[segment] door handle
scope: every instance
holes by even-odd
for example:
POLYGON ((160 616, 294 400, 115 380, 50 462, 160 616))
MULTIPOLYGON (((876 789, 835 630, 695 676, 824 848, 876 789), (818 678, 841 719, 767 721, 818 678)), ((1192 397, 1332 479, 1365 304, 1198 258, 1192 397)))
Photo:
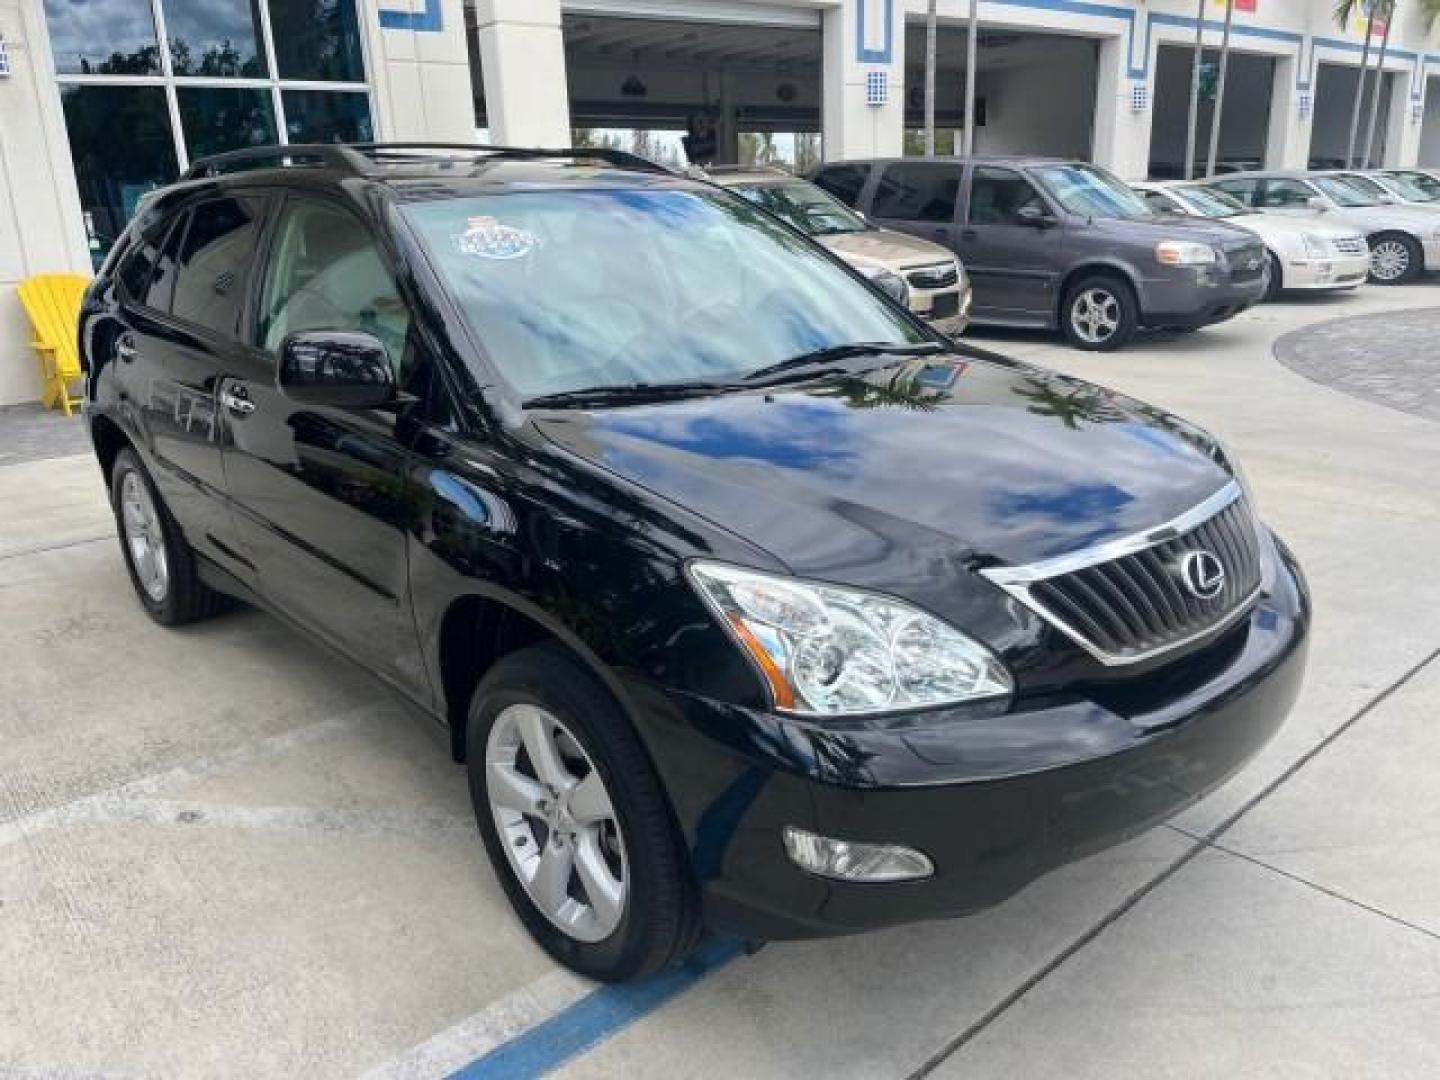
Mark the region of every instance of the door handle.
POLYGON ((233 415, 240 416, 247 416, 255 411, 255 403, 251 400, 247 388, 242 384, 231 384, 223 387, 219 395, 222 406, 233 415))
POLYGON ((115 353, 118 359, 123 362, 128 363, 132 362, 137 355, 137 351, 134 345, 125 338, 118 340, 115 346, 115 353))

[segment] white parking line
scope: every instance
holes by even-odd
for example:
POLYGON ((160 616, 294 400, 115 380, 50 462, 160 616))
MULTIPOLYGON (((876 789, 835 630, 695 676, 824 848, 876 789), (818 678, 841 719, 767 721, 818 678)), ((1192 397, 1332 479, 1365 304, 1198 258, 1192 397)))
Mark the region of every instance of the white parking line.
POLYGON ((365 1073, 362 1080, 426 1080, 449 1075, 526 1031, 547 1020, 594 990, 598 985, 566 971, 555 970, 514 991, 407 1052, 365 1073))

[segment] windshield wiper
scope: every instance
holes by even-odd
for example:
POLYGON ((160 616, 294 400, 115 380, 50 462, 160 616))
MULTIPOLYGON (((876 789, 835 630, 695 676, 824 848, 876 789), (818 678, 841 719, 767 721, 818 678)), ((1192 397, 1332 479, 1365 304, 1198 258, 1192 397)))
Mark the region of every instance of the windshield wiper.
POLYGON ((637 401, 666 399, 734 389, 736 384, 707 381, 676 381, 655 383, 640 382, 610 385, 600 385, 534 396, 524 400, 523 407, 580 407, 592 404, 632 403, 637 401))
POLYGON ((885 355, 912 355, 943 351, 944 346, 937 342, 906 344, 878 342, 860 342, 827 347, 791 357, 755 370, 742 377, 741 382, 747 385, 762 384, 793 373, 805 377, 837 369, 836 362, 855 357, 885 355))

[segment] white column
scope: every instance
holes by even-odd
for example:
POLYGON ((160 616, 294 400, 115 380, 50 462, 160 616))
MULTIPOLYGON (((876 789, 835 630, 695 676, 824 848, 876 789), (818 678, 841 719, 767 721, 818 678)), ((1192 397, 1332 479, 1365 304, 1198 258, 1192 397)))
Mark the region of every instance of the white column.
POLYGON ((1148 173, 1154 86, 1154 45, 1142 79, 1131 79, 1130 42, 1122 35, 1100 39, 1094 124, 1094 161, 1128 180, 1144 179, 1148 173), (1145 90, 1145 108, 1134 108, 1133 89, 1138 85, 1145 90))
POLYGON ((376 108, 376 138, 388 141, 473 141, 476 126, 464 18, 464 0, 420 0, 407 6, 388 0, 364 0, 359 8, 367 30, 367 59, 376 108))
POLYGON ((826 160, 901 155, 903 147, 904 103, 904 0, 844 0, 839 6, 826 9, 822 17, 823 60, 822 113, 823 150, 826 160), (867 76, 873 72, 883 73, 886 81, 885 103, 880 105, 867 105, 867 76))
POLYGON ((565 147, 571 144, 568 92, 559 0, 476 0, 481 66, 491 140, 498 145, 565 147))
POLYGON ((1412 70, 1407 67, 1392 74, 1388 118, 1386 123, 1383 165, 1387 167, 1411 167, 1418 163, 1421 134, 1421 119, 1412 119, 1411 93, 1414 83, 1412 70))
POLYGON ((33 334, 14 290, 21 281, 35 274, 65 272, 89 274, 91 267, 78 193, 40 4, 24 0, 0 0, 0 25, 9 53, 12 74, 0 80, 0 405, 39 399, 40 391, 39 367, 29 343, 33 334))
POLYGON ((1305 168, 1307 164, 1310 139, 1310 118, 1308 113, 1302 118, 1299 113, 1297 73, 1301 60, 1297 57, 1277 57, 1274 67, 1266 147, 1264 161, 1267 169, 1284 169, 1305 168))

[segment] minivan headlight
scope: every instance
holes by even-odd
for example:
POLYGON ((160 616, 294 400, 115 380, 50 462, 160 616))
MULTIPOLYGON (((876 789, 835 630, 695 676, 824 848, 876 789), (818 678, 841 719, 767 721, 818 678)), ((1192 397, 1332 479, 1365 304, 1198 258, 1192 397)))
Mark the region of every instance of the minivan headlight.
POLYGON ((691 580, 765 678, 777 709, 804 716, 851 715, 944 705, 1009 695, 1014 687, 1007 669, 986 647, 938 619, 902 601, 883 595, 701 560, 688 565, 691 580))
POLYGON ((898 303, 908 306, 909 292, 907 285, 900 276, 882 267, 858 267, 859 272, 870 280, 878 287, 898 303))
POLYGON ((1166 240, 1156 245, 1155 250, 1156 260, 1163 265, 1174 266, 1189 266, 1212 265, 1218 260, 1215 249, 1207 244, 1190 241, 1166 240))

